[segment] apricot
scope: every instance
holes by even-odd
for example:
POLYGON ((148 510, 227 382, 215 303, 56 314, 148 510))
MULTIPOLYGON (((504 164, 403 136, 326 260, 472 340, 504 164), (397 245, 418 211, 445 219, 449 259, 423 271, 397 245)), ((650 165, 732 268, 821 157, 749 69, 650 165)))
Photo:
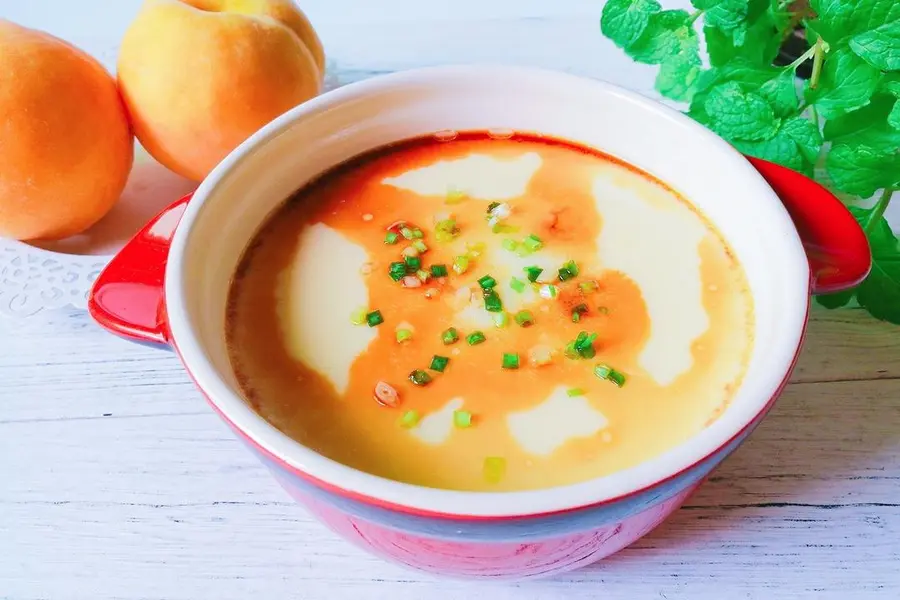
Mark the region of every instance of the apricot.
POLYGON ((24 240, 45 240, 65 238, 83 232, 109 212, 124 189, 133 161, 134 141, 115 80, 97 61, 79 49, 47 33, 23 27, 0 18, 0 236, 24 240))
POLYGON ((233 149, 268 122, 320 92, 325 58, 320 41, 305 15, 289 0, 147 0, 125 34, 118 59, 118 82, 136 134, 144 148, 159 162, 182 176, 200 181, 233 149))

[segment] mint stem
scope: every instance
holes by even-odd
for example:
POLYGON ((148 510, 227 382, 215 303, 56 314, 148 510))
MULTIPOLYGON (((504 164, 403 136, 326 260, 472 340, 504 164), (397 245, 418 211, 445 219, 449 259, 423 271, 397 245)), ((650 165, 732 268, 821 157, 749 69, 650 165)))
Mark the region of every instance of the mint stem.
POLYGON ((871 213, 867 216, 864 228, 865 234, 870 235, 875 226, 879 223, 885 211, 890 203, 892 196, 895 190, 892 188, 885 188, 882 194, 873 208, 871 213))
POLYGON ((813 48, 814 52, 814 60, 813 67, 810 79, 810 89, 815 89, 818 83, 820 77, 825 55, 824 43, 821 37, 817 39, 817 41, 813 48))
POLYGON ((688 23, 688 27, 691 27, 698 18, 704 14, 705 10, 701 9, 696 11, 690 15, 688 23))
POLYGON ((788 69, 795 70, 798 66, 806 61, 811 58, 814 57, 818 47, 818 43, 810 48, 794 61, 785 67, 786 71, 788 69))

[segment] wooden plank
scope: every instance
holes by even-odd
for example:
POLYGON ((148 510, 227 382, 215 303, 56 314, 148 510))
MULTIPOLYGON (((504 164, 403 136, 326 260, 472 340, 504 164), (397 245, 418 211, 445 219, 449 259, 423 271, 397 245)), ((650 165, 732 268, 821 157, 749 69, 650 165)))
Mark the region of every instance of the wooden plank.
POLYGON ((900 327, 874 319, 861 309, 849 309, 829 310, 814 304, 803 352, 793 375, 793 382, 839 381, 891 378, 900 377, 900 327))
MULTIPOLYGON (((220 599, 244 598, 254 590, 266 590, 266 597, 419 599, 435 587, 435 579, 385 564, 338 540, 296 507, 213 414, 202 414, 0 424, 0 465, 7 485, 0 487, 0 571, 0 597, 21 598, 220 599)), ((900 472, 900 380, 793 384, 751 440, 731 458, 670 522, 628 550, 606 562, 551 581, 491 587, 492 598, 594 598, 601 588, 605 597, 639 599, 717 597, 716 590, 734 591, 727 598, 764 598, 781 591, 793 598, 837 598, 852 591, 856 597, 877 598, 898 584, 895 566, 900 559, 900 504, 896 493, 900 472)), ((439 598, 462 598, 485 585, 441 581, 439 598)))

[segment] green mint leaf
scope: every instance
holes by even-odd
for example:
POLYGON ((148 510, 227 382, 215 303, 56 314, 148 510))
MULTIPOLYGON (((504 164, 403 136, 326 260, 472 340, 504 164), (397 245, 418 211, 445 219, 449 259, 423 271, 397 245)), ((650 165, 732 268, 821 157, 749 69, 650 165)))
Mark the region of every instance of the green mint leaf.
POLYGON ((887 117, 887 124, 891 127, 896 130, 900 130, 900 99, 894 105, 887 117))
POLYGON ((796 114, 799 109, 799 101, 796 84, 796 79, 792 69, 787 69, 774 78, 763 83, 758 90, 759 95, 768 101, 777 117, 785 117, 796 114))
POLYGON ((887 73, 883 78, 879 87, 879 89, 900 99, 900 73, 887 73))
POLYGON ((711 25, 708 15, 705 19, 704 33, 709 61, 712 66, 721 66, 737 58, 759 66, 770 65, 778 53, 781 41, 778 24, 775 15, 769 11, 769 0, 751 0, 747 3, 746 18, 733 28, 721 28, 711 25))
POLYGON ((603 35, 611 40, 618 46, 622 48, 628 48, 638 40, 647 28, 651 15, 661 10, 660 4, 655 0, 609 0, 603 7, 600 24, 603 35))
POLYGON ((858 34, 849 40, 850 48, 859 56, 875 68, 889 71, 900 70, 900 20, 880 26, 873 30, 858 34))
POLYGON ((790 136, 779 132, 771 139, 760 141, 749 141, 735 140, 731 143, 742 153, 776 163, 799 172, 810 173, 810 168, 798 146, 790 136))
POLYGON ((711 128, 711 119, 706 112, 705 103, 711 89, 721 84, 731 82, 737 83, 746 92, 756 92, 763 84, 779 75, 781 70, 768 66, 759 66, 738 58, 725 65, 707 70, 702 72, 696 80, 695 91, 688 114, 697 121, 711 128))
POLYGON ((691 25, 690 15, 685 10, 670 10, 652 14, 649 18, 648 24, 640 38, 625 51, 636 61, 648 64, 661 64, 671 57, 683 53, 693 53, 699 51, 699 42, 698 37, 691 25))
POLYGON ((746 154, 771 161, 801 172, 812 174, 812 167, 816 162, 822 146, 822 138, 815 124, 809 120, 799 117, 793 117, 782 122, 774 136, 768 140, 758 141, 736 141, 732 142, 737 149, 746 154))
POLYGON ((846 136, 860 132, 880 122, 885 121, 893 106, 895 98, 887 94, 876 93, 868 105, 827 121, 823 130, 824 138, 829 141, 834 141, 846 136))
POLYGON ((704 109, 710 120, 709 125, 713 130, 727 140, 759 141, 771 138, 776 132, 779 124, 770 105, 761 97, 755 94, 743 91, 738 83, 732 81, 718 86, 710 90, 704 104, 704 109))
MULTIPOLYGON (((747 0, 691 0, 692 5, 696 8, 705 11, 703 16, 705 24, 711 27, 715 27, 726 31, 730 31, 738 27, 744 22, 748 15, 749 7, 747 0)), ((736 43, 736 45, 741 45, 741 43, 736 43)))
POLYGON ((734 41, 734 36, 719 29, 708 27, 704 28, 707 51, 711 65, 716 67, 726 65, 734 60, 739 59, 758 66, 770 65, 778 53, 780 42, 776 29, 771 19, 767 17, 761 19, 755 24, 750 26, 746 31, 743 44, 739 45, 734 41))
POLYGON ((897 102, 893 96, 884 93, 880 93, 875 95, 869 105, 826 122, 823 133, 826 140, 836 144, 857 145, 866 146, 880 152, 889 152, 900 147, 900 132, 889 125, 888 118, 897 102))
POLYGON ((817 16, 813 26, 817 33, 826 41, 834 45, 845 40, 847 37, 875 29, 883 24, 892 22, 900 18, 900 4, 893 0, 810 0, 810 5, 817 16))
POLYGON ((801 117, 794 117, 783 122, 777 135, 783 135, 793 140, 799 151, 810 166, 816 165, 823 143, 822 136, 816 124, 809 120, 801 117))
POLYGON ((723 66, 714 68, 704 72, 698 83, 698 91, 704 91, 710 89, 716 85, 728 82, 736 82, 746 91, 753 91, 762 86, 765 82, 778 76, 781 72, 780 70, 769 66, 762 67, 740 59, 736 59, 723 66))
POLYGON ((881 77, 880 71, 868 64, 848 49, 844 48, 827 55, 817 89, 810 88, 807 93, 807 100, 816 106, 822 116, 829 120, 849 111, 866 105, 877 88, 881 77))
MULTIPOLYGON (((897 239, 883 215, 876 224, 866 227, 872 255, 872 269, 867 279, 860 284, 856 291, 857 302, 876 318, 900 324, 900 250, 897 239)), ((868 214, 863 222, 868 225, 868 214)))
POLYGON ((701 72, 701 62, 698 55, 687 53, 683 55, 673 56, 663 62, 655 82, 656 89, 664 96, 676 101, 690 102, 695 91, 695 84, 701 72))
POLYGON ((840 191, 866 198, 870 197, 879 189, 896 185, 900 180, 900 156, 893 150, 876 149, 868 146, 837 143, 831 149, 827 156, 825 166, 832 185, 840 191))
POLYGON ((847 305, 852 299, 856 293, 856 289, 853 289, 845 291, 831 294, 819 295, 816 296, 817 303, 826 308, 831 309, 836 309, 847 305))

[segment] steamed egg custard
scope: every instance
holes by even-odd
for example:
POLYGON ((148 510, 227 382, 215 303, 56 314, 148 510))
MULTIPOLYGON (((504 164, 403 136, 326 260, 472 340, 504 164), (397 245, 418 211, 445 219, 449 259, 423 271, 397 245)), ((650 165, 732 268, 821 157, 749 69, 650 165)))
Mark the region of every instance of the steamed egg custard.
POLYGON ((752 300, 743 270, 718 232, 675 192, 647 174, 600 153, 566 143, 525 135, 498 138, 485 133, 467 133, 448 140, 427 137, 380 148, 334 168, 296 193, 259 231, 243 258, 230 294, 227 331, 231 359, 248 403, 278 429, 312 449, 345 465, 398 481, 456 490, 522 490, 576 483, 635 466, 689 439, 723 413, 742 377, 753 342, 752 300))

